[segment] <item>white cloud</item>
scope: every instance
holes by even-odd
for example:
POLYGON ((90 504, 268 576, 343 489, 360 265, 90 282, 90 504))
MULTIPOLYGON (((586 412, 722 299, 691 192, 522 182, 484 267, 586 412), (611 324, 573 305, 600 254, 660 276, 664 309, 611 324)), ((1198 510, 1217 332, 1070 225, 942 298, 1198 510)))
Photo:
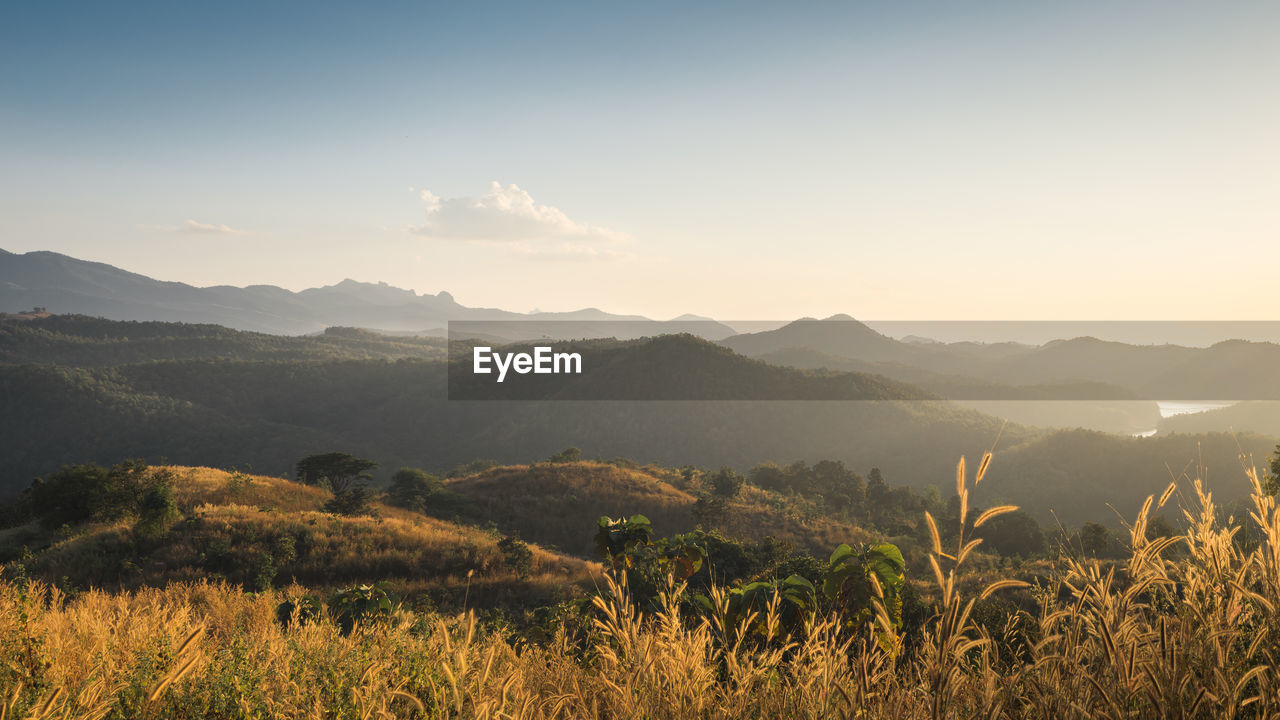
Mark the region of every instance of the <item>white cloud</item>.
POLYGON ((426 219, 422 225, 411 228, 414 233, 431 238, 507 244, 513 252, 552 258, 594 260, 603 259, 617 259, 625 255, 607 247, 627 240, 626 234, 610 229, 576 222, 557 208, 536 203, 529 193, 513 184, 504 186, 495 181, 491 185, 487 194, 478 199, 466 197, 442 198, 427 190, 421 190, 420 195, 425 207, 426 219))
POLYGON ((245 235, 246 231, 232 228, 226 225, 202 223, 190 219, 180 226, 150 225, 138 225, 139 228, 159 232, 192 234, 219 235, 245 235))
POLYGON ((226 225, 219 225, 200 223, 193 220, 187 220, 180 230, 187 233, 202 234, 237 235, 242 235, 245 231, 231 228, 226 225))

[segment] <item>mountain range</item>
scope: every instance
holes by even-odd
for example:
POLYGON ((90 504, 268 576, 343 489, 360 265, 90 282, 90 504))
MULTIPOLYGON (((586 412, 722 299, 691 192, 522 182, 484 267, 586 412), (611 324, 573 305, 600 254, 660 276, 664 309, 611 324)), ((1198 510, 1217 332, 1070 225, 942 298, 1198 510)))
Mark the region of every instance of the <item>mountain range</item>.
POLYGON ((735 334, 731 328, 701 317, 686 314, 667 323, 636 315, 618 315, 591 308, 568 312, 519 313, 495 308, 476 308, 459 305, 449 293, 422 294, 381 283, 360 282, 350 279, 332 285, 295 292, 272 285, 194 287, 184 283, 162 281, 102 263, 87 261, 44 250, 17 254, 0 250, 0 311, 17 312, 39 307, 55 314, 84 314, 116 320, 170 321, 215 324, 239 330, 291 335, 316 333, 333 326, 352 326, 389 332, 444 335, 449 321, 484 321, 504 339, 522 339, 557 334, 556 322, 592 323, 593 332, 629 338, 665 332, 687 332, 716 340, 735 334), (502 333, 514 329, 509 321, 521 321, 516 335, 502 333))

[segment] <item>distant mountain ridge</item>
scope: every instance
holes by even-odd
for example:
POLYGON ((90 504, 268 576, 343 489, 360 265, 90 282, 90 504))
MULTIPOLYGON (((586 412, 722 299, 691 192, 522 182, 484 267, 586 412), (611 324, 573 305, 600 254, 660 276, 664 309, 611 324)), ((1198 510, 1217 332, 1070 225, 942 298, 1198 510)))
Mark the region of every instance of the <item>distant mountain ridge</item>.
MULTIPOLYGON (((396 332, 441 332, 449 321, 508 321, 638 323, 605 328, 629 336, 655 322, 639 315, 617 315, 591 307, 569 312, 520 313, 494 308, 474 308, 458 304, 450 293, 420 294, 383 283, 360 282, 348 278, 337 284, 295 292, 271 285, 197 287, 183 283, 158 280, 103 263, 87 261, 44 250, 18 254, 0 250, 0 311, 17 312, 40 306, 55 314, 83 314, 115 320, 145 320, 218 324, 233 329, 279 334, 318 333, 331 326, 349 326, 396 332)), ((732 329, 706 319, 687 315, 677 318, 683 332, 694 332, 718 340, 734 334, 732 329)))
POLYGON ((820 320, 805 318, 773 330, 742 334, 724 339, 720 343, 746 356, 803 369, 820 368, 878 374, 897 381, 918 385, 952 399, 987 400, 1030 399, 1109 400, 1280 400, 1280 343, 1227 339, 1203 348, 1174 345, 1137 345, 1086 336, 1054 340, 1038 346, 1002 342, 988 344, 969 342, 937 343, 905 342, 889 337, 844 314, 820 320))

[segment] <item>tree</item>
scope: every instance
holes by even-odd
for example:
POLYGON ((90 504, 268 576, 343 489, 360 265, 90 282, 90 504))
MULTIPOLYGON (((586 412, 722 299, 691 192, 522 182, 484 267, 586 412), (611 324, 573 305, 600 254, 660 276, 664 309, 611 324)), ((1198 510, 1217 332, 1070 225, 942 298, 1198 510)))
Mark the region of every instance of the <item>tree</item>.
POLYGON ((696 524, 705 528, 712 528, 723 518, 727 510, 726 500, 723 496, 704 494, 700 494, 691 509, 692 516, 696 524))
POLYGON ((179 514, 171 483, 159 482, 143 493, 139 501, 138 519, 134 526, 134 531, 140 538, 153 539, 162 536, 178 518, 179 514))
POLYGON ((891 491, 885 481, 879 468, 877 467, 871 469, 867 477, 865 493, 867 500, 874 505, 882 505, 891 491))
POLYGON ((984 547, 990 547, 1004 557, 1016 556, 1027 557, 1044 553, 1047 549, 1047 540, 1042 528, 1031 515, 1021 509, 993 517, 975 532, 984 539, 984 547))
POLYGON ((417 512, 425 512, 429 506, 430 498, 443 488, 443 480, 420 469, 406 467, 400 469, 393 474, 386 495, 387 503, 417 512))
POLYGON ((1151 517, 1147 524, 1145 532, 1145 539, 1151 540, 1168 537, 1174 537, 1178 535, 1178 532, 1163 514, 1159 514, 1151 517))
POLYGON ((1280 444, 1277 444, 1275 453, 1270 457, 1269 473, 1264 482, 1264 491, 1273 496, 1280 495, 1280 444))
POLYGON ((361 484, 371 479, 369 472, 378 466, 377 462, 348 454, 336 452, 312 455, 297 462, 296 469, 297 481, 309 485, 328 485, 336 496, 349 489, 354 485, 361 484))
POLYGON ((496 545, 504 557, 504 565, 513 571, 523 580, 527 580, 532 572, 532 552, 524 541, 520 539, 518 533, 510 536, 503 536, 496 545))
POLYGON ((571 446, 549 457, 547 462, 552 463, 567 463, 578 462, 581 457, 581 449, 571 446))
POLYGON ((725 498, 732 498, 738 495, 746 478, 727 466, 723 466, 716 475, 711 478, 712 491, 718 496, 725 498))
POLYGON ((1106 555, 1110 545, 1110 531, 1104 526, 1095 522, 1088 522, 1082 527, 1080 535, 1081 547, 1085 554, 1097 557, 1106 555))
POLYGON ((781 491, 787 486, 787 477, 783 468, 774 463, 770 462, 758 465, 752 469, 750 475, 752 483, 758 487, 769 490, 781 491))
POLYGON ((67 465, 43 479, 37 479, 24 492, 22 502, 29 517, 37 517, 45 527, 52 528, 89 522, 104 522, 117 520, 137 512, 141 497, 155 481, 146 464, 140 461, 126 461, 109 469, 95 464, 67 465))

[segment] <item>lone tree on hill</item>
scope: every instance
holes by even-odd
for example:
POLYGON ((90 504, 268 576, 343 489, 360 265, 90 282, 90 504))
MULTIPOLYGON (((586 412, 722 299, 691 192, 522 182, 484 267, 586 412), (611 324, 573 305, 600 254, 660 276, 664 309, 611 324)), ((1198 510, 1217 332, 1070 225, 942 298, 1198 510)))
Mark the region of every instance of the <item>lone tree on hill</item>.
POLYGON ((729 498, 736 497, 740 492, 746 478, 729 467, 724 465, 716 475, 711 478, 712 491, 718 496, 729 498))
POLYGON ((580 461, 581 457, 581 450, 576 447, 568 447, 558 453, 554 454, 546 460, 550 463, 571 463, 580 461))
POLYGON ((432 497, 442 489, 443 483, 439 478, 419 469, 406 467, 393 474, 390 485, 386 492, 387 501, 392 505, 423 513, 429 507, 432 497))
POLYGON ((327 483, 335 495, 343 493, 356 484, 362 484, 371 479, 369 472, 378 466, 378 462, 356 457, 347 453, 325 453, 308 456, 299 461, 296 466, 296 475, 298 482, 309 485, 319 485, 327 483))

